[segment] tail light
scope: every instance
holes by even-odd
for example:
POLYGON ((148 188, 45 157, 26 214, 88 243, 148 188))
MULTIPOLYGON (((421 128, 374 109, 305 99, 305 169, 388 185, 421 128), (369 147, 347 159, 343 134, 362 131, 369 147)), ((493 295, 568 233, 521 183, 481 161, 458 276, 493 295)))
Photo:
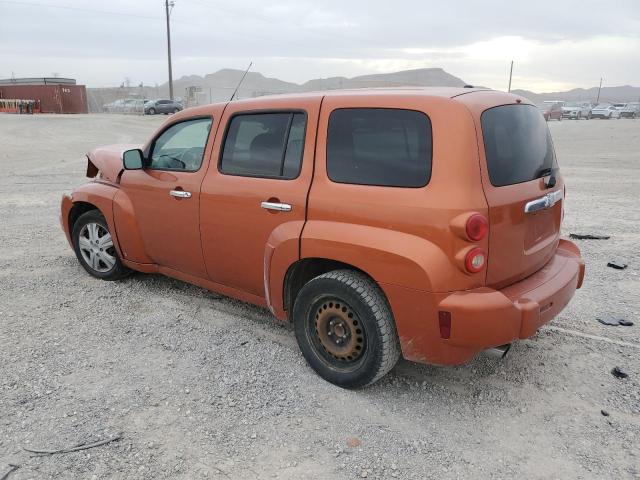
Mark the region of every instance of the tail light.
POLYGON ((488 221, 483 215, 476 213, 469 217, 466 223, 466 233, 469 239, 473 241, 479 241, 485 237, 488 231, 488 221))
POLYGON ((472 249, 466 254, 465 259, 465 267, 469 273, 476 273, 480 271, 484 268, 486 261, 486 252, 481 248, 477 247, 472 249))

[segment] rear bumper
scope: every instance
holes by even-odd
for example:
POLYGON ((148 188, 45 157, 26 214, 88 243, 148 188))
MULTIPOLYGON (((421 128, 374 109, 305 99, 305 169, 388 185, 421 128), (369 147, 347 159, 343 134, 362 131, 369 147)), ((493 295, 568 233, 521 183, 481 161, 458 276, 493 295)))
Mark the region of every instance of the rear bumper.
POLYGON ((543 325, 555 317, 569 302, 577 289, 581 287, 585 272, 584 262, 576 245, 566 240, 561 240, 552 259, 541 269, 525 279, 499 290, 486 287, 449 293, 427 293, 387 284, 382 286, 392 306, 404 358, 415 362, 449 365, 461 364, 471 359, 481 351, 532 336, 543 325), (448 338, 442 337, 447 333, 439 327, 439 314, 444 311, 450 313, 451 324, 448 338))
POLYGON ((451 336, 446 342, 452 345, 483 349, 509 343, 515 340, 527 338, 535 334, 539 327, 553 319, 569 302, 578 288, 582 285, 585 269, 584 262, 576 245, 566 240, 561 240, 554 256, 542 269, 523 280, 500 290, 482 288, 470 291, 453 293, 439 303, 438 310, 451 312, 451 336))

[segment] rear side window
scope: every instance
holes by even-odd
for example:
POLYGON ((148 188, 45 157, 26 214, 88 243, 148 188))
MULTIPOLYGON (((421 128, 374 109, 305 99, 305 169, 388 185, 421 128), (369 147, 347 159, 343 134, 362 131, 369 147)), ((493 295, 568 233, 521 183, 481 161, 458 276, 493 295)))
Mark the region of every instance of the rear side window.
POLYGON ((306 115, 302 113, 283 113, 242 114, 232 117, 225 139, 220 165, 221 172, 234 175, 290 179, 296 178, 300 171, 303 149, 306 120, 306 115))
POLYGON ((550 169, 557 167, 552 140, 546 122, 536 107, 529 105, 505 105, 486 110, 481 117, 481 122, 489 176, 492 185, 497 187, 527 182, 548 174, 550 169))
POLYGON ((424 187, 431 177, 432 152, 432 132, 430 119, 423 113, 411 110, 368 108, 337 109, 330 114, 327 143, 327 174, 332 181, 342 183, 398 187, 424 187))

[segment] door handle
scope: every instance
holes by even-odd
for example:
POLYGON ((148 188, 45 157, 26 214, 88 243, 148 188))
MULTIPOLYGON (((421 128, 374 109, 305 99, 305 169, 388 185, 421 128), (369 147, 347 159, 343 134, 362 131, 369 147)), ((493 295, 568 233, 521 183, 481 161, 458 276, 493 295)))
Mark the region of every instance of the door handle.
POLYGON ((172 190, 169 192, 170 196, 177 198, 190 198, 191 196, 191 192, 180 190, 172 190))
POLYGON ((261 208, 269 210, 277 211, 288 212, 292 210, 292 206, 290 204, 273 202, 266 201, 262 201, 264 202, 261 202, 261 208))

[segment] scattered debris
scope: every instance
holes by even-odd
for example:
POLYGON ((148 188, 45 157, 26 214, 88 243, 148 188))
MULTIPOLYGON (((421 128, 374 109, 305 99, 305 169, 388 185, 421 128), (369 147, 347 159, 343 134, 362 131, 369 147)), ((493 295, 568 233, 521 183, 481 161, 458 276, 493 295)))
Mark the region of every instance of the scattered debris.
POLYGON ((57 450, 38 450, 23 448, 25 451, 36 454, 41 455, 45 455, 64 454, 97 447, 105 445, 109 443, 117 441, 123 438, 123 434, 118 434, 117 436, 104 440, 88 444, 84 443, 78 444, 74 446, 57 450))
POLYGON ((607 263, 607 266, 616 269, 621 270, 626 269, 628 265, 625 263, 624 263, 617 261, 611 261, 607 263))
POLYGON ((610 239, 610 236, 606 235, 580 234, 570 233, 570 238, 574 239, 585 240, 589 239, 590 240, 606 240, 610 239))
POLYGON ((9 470, 2 475, 2 477, 0 477, 0 480, 7 480, 10 474, 16 470, 20 468, 20 466, 18 465, 13 464, 9 464, 9 470))
POLYGON ((620 378, 623 379, 628 377, 628 375, 621 367, 615 366, 611 371, 611 372, 616 378, 620 378))
POLYGON ((621 325, 622 326, 633 326, 634 322, 626 319, 619 316, 613 315, 597 317, 596 318, 597 321, 604 325, 615 326, 621 325))
POLYGON ((359 438, 355 437, 351 437, 347 439, 346 444, 348 448, 355 448, 361 445, 363 443, 362 442, 359 438))
POLYGON ((602 416, 608 417, 610 415, 608 411, 604 409, 602 409, 601 412, 602 416))

